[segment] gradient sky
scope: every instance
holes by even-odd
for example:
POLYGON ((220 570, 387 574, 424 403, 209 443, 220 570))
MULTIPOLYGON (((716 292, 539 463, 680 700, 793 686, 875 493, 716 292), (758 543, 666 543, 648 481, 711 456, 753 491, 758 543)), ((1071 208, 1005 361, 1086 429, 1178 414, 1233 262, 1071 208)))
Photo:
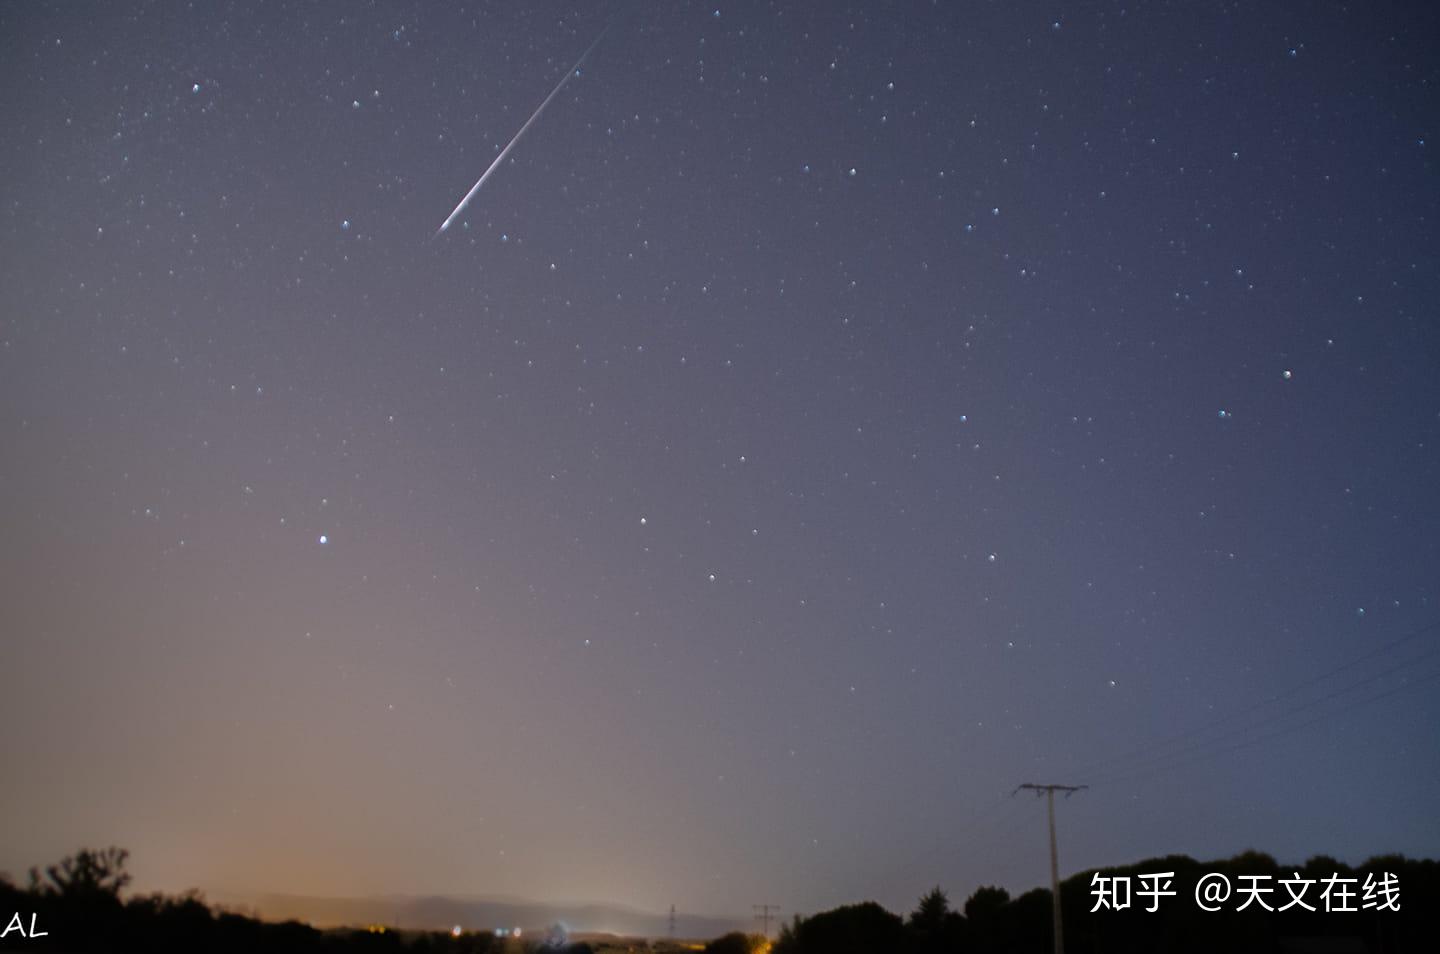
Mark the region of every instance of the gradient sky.
POLYGON ((961 900, 982 882, 1023 890, 1048 880, 1043 804, 1009 793, 1022 781, 1092 785, 1058 808, 1063 871, 1161 854, 1440 855, 1434 815, 1440 717, 1440 190, 1435 165, 1440 15, 1428 4, 1216 3, 565 4, 5 4, 0 10, 0 716, 0 869, 14 875, 90 844, 129 847, 139 888, 239 892, 500 894, 745 915, 760 901, 803 912, 870 897, 902 911, 936 881, 961 900), (606 36, 446 234, 438 225, 607 23, 606 36))

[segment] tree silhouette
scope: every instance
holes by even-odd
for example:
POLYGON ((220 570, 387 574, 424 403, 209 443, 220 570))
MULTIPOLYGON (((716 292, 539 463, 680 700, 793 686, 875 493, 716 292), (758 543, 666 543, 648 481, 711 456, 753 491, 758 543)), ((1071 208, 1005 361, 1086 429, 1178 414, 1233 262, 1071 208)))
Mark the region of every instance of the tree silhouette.
POLYGON ((1003 887, 985 886, 977 889, 965 903, 964 912, 966 917, 973 921, 982 921, 991 919, 1000 915, 1008 905, 1010 901, 1009 893, 1003 887))
POLYGON ((948 897, 938 885, 920 899, 916 909, 910 916, 909 923, 911 927, 926 933, 939 933, 943 928, 946 917, 950 912, 948 897))
POLYGON ((923 931, 937 931, 945 922, 945 917, 950 911, 950 899, 945 897, 945 892, 940 891, 940 886, 936 885, 920 899, 920 903, 910 914, 910 927, 919 928, 923 931))
POLYGON ((845 906, 800 921, 787 938, 782 931, 782 941, 773 948, 777 953, 783 951, 793 954, 870 954, 904 950, 904 928, 902 919, 872 901, 845 906))
POLYGON ((906 925, 912 941, 912 949, 920 954, 937 954, 965 949, 968 925, 963 916, 950 908, 948 897, 938 885, 921 898, 906 925))
POLYGON ((791 922, 781 925, 776 941, 772 948, 772 954, 796 954, 800 949, 797 935, 803 919, 798 913, 792 916, 791 922))
POLYGON ((30 870, 31 888, 33 892, 62 898, 68 900, 80 900, 106 896, 118 898, 120 891, 130 882, 131 876, 123 870, 129 855, 129 851, 112 846, 99 851, 83 849, 53 865, 46 866, 43 879, 37 867, 30 870))

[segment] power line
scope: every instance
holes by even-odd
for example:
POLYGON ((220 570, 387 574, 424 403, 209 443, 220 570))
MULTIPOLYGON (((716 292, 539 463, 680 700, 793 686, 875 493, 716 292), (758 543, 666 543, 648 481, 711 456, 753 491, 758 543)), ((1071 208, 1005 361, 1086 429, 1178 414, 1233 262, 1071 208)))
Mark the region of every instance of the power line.
POLYGON ((1325 712, 1305 722, 1280 728, 1273 732, 1210 752, 1201 753, 1189 758, 1183 758, 1183 753, 1162 757, 1153 764, 1120 771, 1108 776, 1102 776, 1097 782, 1126 781, 1158 774, 1201 762, 1214 757, 1249 748, 1310 727, 1326 720, 1420 687, 1440 677, 1440 668, 1401 686, 1394 687, 1360 700, 1344 708, 1325 712))
MULTIPOLYGON (((905 874, 918 865, 937 856, 950 854, 963 845, 971 834, 987 823, 991 822, 997 811, 1016 804, 1010 797, 1013 793, 997 793, 995 798, 975 808, 963 824, 931 842, 924 850, 915 853, 903 861, 888 867, 878 874, 873 871, 864 876, 865 885, 856 884, 857 889, 865 891, 874 883, 885 883, 905 874)), ((989 830, 994 831, 998 825, 986 825, 989 830)), ((928 875, 924 879, 927 885, 932 881, 928 875)))
MULTIPOLYGON (((1274 717, 1275 722, 1290 718, 1297 714, 1335 700, 1362 687, 1420 663, 1440 654, 1439 647, 1416 659, 1405 662, 1352 682, 1341 688, 1292 708, 1274 717)), ((1207 740, 1199 740, 1174 751, 1157 755, 1154 759, 1162 761, 1181 757, 1190 752, 1204 749, 1231 739, 1240 738, 1259 727, 1253 724, 1233 729, 1207 740)), ((1322 719, 1344 710, 1321 714, 1322 719)))
MULTIPOLYGON (((1252 714, 1343 672, 1430 634, 1440 628, 1440 621, 1436 621, 1380 646, 1318 675, 1295 684, 1246 707, 1232 711, 1220 717, 1141 745, 1127 752, 1084 765, 1077 774, 1088 774, 1099 769, 1137 760, 1144 762, 1154 758, 1168 758, 1174 755, 1163 750, 1177 743, 1211 731, 1244 716, 1252 714)), ((1422 662, 1440 652, 1440 647, 1435 647, 1420 656, 1381 674, 1388 674, 1406 666, 1422 662)), ((1299 708, 1306 708, 1344 693, 1348 687, 1299 708)), ((1360 681, 1357 686, 1380 676, 1374 676, 1360 681)), ((1237 731, 1248 731, 1254 726, 1246 726, 1237 731)))

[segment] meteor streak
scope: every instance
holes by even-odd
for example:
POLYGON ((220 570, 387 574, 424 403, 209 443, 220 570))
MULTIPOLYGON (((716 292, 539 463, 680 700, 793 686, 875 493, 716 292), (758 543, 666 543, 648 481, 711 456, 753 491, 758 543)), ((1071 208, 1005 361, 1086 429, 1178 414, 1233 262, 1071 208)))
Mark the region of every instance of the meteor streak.
POLYGON ((527 131, 536 121, 546 107, 559 93, 604 36, 607 26, 600 33, 576 62, 565 74, 556 86, 498 155, 441 225, 433 237, 437 237, 450 226, 527 131))

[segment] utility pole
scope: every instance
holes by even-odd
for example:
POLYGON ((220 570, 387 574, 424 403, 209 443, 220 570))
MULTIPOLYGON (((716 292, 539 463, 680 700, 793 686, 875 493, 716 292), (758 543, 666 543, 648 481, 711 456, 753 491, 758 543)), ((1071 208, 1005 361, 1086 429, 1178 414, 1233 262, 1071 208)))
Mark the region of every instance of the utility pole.
POLYGON ((669 939, 674 940, 676 936, 676 909, 673 903, 669 910, 669 939))
POLYGON ((1067 797, 1089 786, 1075 786, 1025 783, 1018 786, 1012 796, 1022 790, 1034 790, 1038 798, 1042 793, 1046 794, 1049 826, 1050 868, 1051 874, 1054 941, 1054 954, 1064 954, 1061 902, 1059 887, 1057 853, 1053 801, 1054 792, 1061 791, 1067 797))
POLYGON ((753 906, 755 912, 755 918, 762 921, 764 937, 768 940, 769 934, 770 922, 779 914, 779 909, 778 905, 772 904, 759 904, 753 906))

